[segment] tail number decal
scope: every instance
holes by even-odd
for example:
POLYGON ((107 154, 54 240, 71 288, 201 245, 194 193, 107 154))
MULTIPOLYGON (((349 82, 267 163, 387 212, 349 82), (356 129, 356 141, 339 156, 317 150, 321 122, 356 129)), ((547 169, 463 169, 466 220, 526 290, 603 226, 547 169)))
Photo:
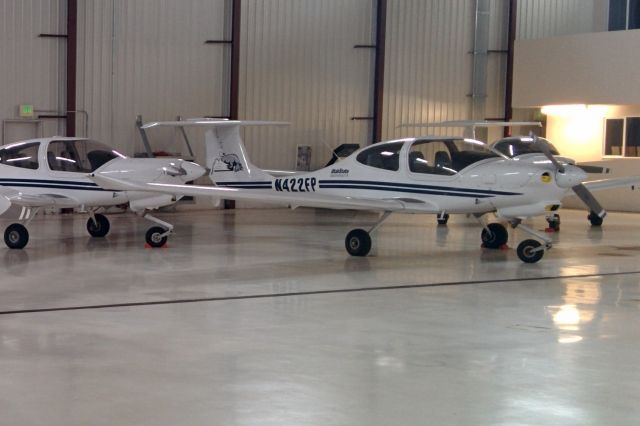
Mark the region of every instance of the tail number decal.
POLYGON ((276 191, 293 192, 316 192, 317 179, 313 177, 310 178, 289 178, 275 179, 274 184, 274 188, 276 191))

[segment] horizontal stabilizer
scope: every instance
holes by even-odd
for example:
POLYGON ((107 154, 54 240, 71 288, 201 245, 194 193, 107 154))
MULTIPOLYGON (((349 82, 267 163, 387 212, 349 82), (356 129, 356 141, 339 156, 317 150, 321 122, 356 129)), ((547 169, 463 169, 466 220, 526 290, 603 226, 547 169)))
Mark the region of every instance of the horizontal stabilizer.
POLYGON ((467 127, 471 128, 480 127, 500 127, 523 126, 535 126, 542 127, 542 122, 514 121, 501 121, 483 120, 479 121, 467 120, 453 120, 451 121, 446 121, 431 123, 407 123, 399 125, 398 127, 467 127))
POLYGON ((230 120, 222 119, 189 119, 191 120, 169 121, 150 122, 143 125, 141 129, 145 129, 162 126, 169 127, 206 127, 210 128, 215 127, 251 126, 286 126, 291 124, 289 122, 267 121, 230 120))

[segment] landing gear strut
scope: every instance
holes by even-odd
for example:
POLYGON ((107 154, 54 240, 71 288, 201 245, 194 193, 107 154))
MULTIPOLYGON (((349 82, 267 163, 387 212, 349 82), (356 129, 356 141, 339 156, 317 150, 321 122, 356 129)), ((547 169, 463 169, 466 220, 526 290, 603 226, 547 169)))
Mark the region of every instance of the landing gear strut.
POLYGON ((386 211, 381 216, 377 222, 367 231, 362 229, 354 229, 348 233, 345 239, 345 247, 349 255, 361 257, 366 256, 370 251, 372 243, 370 234, 375 230, 389 217, 391 213, 390 211, 386 211))

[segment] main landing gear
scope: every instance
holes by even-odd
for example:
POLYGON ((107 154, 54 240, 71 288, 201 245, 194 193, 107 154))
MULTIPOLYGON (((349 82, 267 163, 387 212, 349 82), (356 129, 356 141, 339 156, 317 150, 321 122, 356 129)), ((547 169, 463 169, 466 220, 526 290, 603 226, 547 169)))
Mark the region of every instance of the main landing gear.
POLYGON ((95 214, 94 211, 89 211, 90 218, 87 221, 86 228, 89 234, 93 237, 99 238, 104 237, 107 235, 110 229, 110 223, 107 217, 101 214, 95 214))
POLYGON ((437 221, 438 225, 446 225, 449 219, 449 214, 444 211, 437 215, 437 221))
POLYGON ((599 216, 595 213, 591 210, 587 218, 590 222, 592 226, 596 227, 600 227, 601 226, 603 222, 603 218, 599 216))
POLYGON ((40 208, 23 207, 18 220, 24 223, 14 223, 10 225, 5 229, 4 240, 8 248, 13 249, 21 249, 25 247, 29 240, 29 234, 26 226, 30 223, 40 210, 40 208))
MULTIPOLYGON (((552 240, 545 236, 536 232, 531 228, 523 224, 521 219, 513 219, 508 222, 514 229, 519 228, 533 236, 543 241, 543 243, 533 239, 527 239, 521 242, 517 247, 516 252, 520 260, 526 263, 535 263, 542 259, 544 251, 552 248, 552 240)), ((483 226, 481 237, 484 247, 492 249, 496 249, 507 243, 508 237, 507 229, 502 224, 496 223, 490 223, 483 226)))
MULTIPOLYGON (((29 240, 29 233, 26 226, 30 223, 40 210, 40 208, 23 207, 19 219, 20 223, 13 223, 6 228, 4 234, 4 241, 8 248, 13 249, 21 249, 25 247, 29 240)), ((145 211, 139 215, 161 226, 153 226, 147 231, 145 239, 148 245, 155 248, 162 247, 166 244, 168 237, 172 232, 174 227, 170 224, 159 219, 149 214, 145 211)), ((89 210, 89 218, 86 224, 86 228, 89 234, 95 238, 101 238, 106 236, 110 230, 110 223, 106 215, 95 213, 95 210, 89 210)), ((369 246, 367 254, 370 248, 370 237, 369 240, 369 246)))
POLYGON ((345 246, 348 253, 353 256, 363 257, 369 253, 372 245, 372 242, 370 234, 375 230, 390 216, 391 212, 387 211, 382 214, 379 219, 368 231, 361 229, 354 229, 348 233, 345 239, 345 246))

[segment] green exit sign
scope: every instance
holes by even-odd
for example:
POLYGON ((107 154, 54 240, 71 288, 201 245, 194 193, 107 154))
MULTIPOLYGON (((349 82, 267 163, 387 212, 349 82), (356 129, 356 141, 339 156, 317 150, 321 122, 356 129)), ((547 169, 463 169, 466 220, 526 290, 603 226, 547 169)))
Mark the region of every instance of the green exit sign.
POLYGON ((23 118, 33 118, 34 116, 34 110, 33 105, 25 104, 21 104, 19 107, 19 116, 23 118))

